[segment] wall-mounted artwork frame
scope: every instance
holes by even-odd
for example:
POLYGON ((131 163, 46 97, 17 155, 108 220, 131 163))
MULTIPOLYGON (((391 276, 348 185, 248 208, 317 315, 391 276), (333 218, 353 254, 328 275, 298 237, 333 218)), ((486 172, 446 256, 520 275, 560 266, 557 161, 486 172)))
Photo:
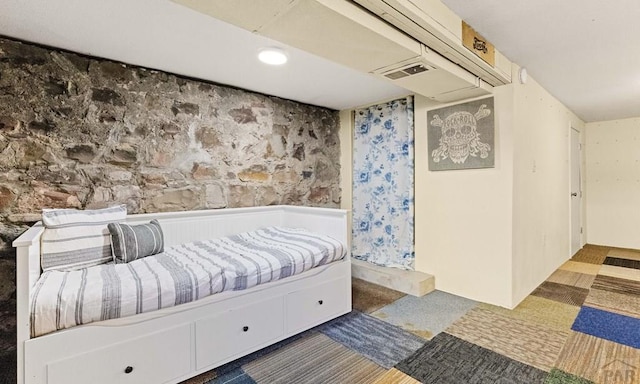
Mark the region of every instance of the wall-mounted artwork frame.
POLYGON ((495 166, 495 152, 494 139, 495 135, 494 112, 494 98, 490 97, 460 104, 452 105, 427 111, 428 130, 427 135, 428 140, 429 170, 435 171, 486 168, 491 168, 495 166))

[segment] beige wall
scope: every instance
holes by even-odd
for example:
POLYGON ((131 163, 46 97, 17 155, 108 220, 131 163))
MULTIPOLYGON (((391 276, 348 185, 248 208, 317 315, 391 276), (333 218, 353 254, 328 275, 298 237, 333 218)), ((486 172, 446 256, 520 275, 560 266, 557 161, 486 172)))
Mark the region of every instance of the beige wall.
POLYGON ((586 136, 585 149, 587 162, 586 166, 587 190, 587 242, 594 244, 640 249, 640 118, 590 123, 586 125, 586 136))
MULTIPOLYGON (((415 97, 415 232, 416 270, 435 275, 437 289, 480 301, 511 308, 515 306, 570 256, 569 140, 571 126, 584 131, 584 124, 531 78, 526 85, 516 84, 494 88, 496 133, 495 138, 496 161, 495 168, 471 170, 430 172, 428 168, 427 110, 443 106, 420 96, 415 97)), ((351 209, 351 138, 353 127, 350 110, 341 113, 342 177, 342 208, 351 209)))
POLYGON ((496 167, 492 169, 443 172, 431 172, 427 171, 426 111, 429 107, 422 106, 423 99, 417 97, 416 112, 416 269, 436 275, 436 288, 473 299, 506 307, 514 307, 553 272, 559 266, 570 257, 570 129, 584 130, 584 123, 530 77, 526 85, 516 84, 494 88, 496 135, 496 167))
POLYGON ((415 182, 416 208, 415 227, 416 249, 416 269, 434 275, 437 289, 473 299, 507 307, 511 305, 511 228, 512 220, 511 209, 512 161, 513 153, 511 93, 507 87, 496 89, 495 100, 495 122, 496 126, 495 143, 496 157, 495 168, 470 170, 430 172, 428 168, 427 137, 427 110, 435 107, 426 98, 416 97, 415 116, 415 182))
POLYGON ((512 86, 514 92, 513 225, 513 300, 514 305, 521 301, 559 266, 570 257, 570 138, 571 127, 584 132, 584 124, 567 108, 544 89, 534 79, 530 78, 524 86, 516 82, 512 86))

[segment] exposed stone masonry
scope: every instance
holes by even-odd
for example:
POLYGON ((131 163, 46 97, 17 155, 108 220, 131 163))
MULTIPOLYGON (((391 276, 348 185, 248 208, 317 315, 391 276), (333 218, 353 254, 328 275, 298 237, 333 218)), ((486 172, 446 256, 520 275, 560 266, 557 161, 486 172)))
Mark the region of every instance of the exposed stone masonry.
POLYGON ((105 60, 91 58, 0 38, 0 353, 15 353, 15 255, 10 243, 33 222, 39 220, 41 208, 98 208, 125 202, 130 213, 286 204, 337 207, 340 202, 338 112, 105 60))

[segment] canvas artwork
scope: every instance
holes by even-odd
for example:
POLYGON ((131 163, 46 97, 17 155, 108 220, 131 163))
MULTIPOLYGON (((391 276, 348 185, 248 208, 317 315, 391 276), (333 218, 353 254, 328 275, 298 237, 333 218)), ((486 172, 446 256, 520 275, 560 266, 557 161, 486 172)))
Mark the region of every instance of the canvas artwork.
POLYGON ((429 170, 433 171, 484 168, 494 167, 495 160, 494 133, 494 99, 492 97, 460 104, 427 111, 428 127, 429 170))

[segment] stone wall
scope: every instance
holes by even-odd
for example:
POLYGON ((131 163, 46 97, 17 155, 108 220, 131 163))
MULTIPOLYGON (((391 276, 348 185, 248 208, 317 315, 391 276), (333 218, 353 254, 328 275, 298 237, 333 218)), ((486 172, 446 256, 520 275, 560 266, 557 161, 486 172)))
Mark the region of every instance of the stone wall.
POLYGON ((37 219, 42 208, 97 208, 125 202, 130 213, 285 204, 338 207, 340 199, 339 180, 338 112, 119 63, 53 50, 0 38, 0 353, 15 349, 15 255, 10 242, 37 219))

